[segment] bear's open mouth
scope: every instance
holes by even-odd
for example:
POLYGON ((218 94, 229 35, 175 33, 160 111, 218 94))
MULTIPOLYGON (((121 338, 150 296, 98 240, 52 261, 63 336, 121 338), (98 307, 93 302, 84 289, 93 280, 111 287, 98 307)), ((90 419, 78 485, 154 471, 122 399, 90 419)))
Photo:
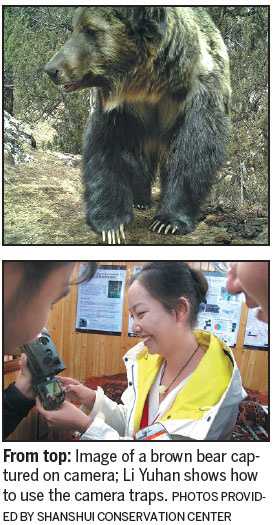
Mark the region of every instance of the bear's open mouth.
POLYGON ((75 90, 81 87, 82 81, 83 80, 78 80, 80 81, 77 81, 73 83, 69 84, 65 84, 64 86, 65 92, 70 92, 75 90))
POLYGON ((85 74, 80 80, 70 83, 71 84, 65 83, 64 88, 66 93, 78 90, 87 88, 89 89, 95 85, 96 85, 96 79, 93 74, 89 72, 90 73, 85 74))
POLYGON ((80 80, 73 82, 64 84, 63 86, 66 93, 82 89, 89 89, 93 87, 100 87, 105 86, 107 85, 106 81, 103 77, 98 75, 95 75, 91 72, 87 72, 80 80))

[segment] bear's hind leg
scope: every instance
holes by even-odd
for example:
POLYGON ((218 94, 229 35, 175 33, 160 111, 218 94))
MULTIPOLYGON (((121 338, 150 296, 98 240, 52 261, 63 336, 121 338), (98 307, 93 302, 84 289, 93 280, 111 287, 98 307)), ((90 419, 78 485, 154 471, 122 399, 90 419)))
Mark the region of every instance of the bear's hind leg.
POLYGON ((151 205, 151 184, 149 181, 145 180, 144 181, 144 177, 139 177, 137 181, 134 181, 133 188, 133 194, 134 208, 140 210, 146 210, 150 209, 151 205))
POLYGON ((133 186, 134 200, 134 208, 141 210, 146 210, 150 209, 152 204, 151 199, 151 192, 152 184, 156 177, 160 160, 160 154, 157 148, 150 152, 146 145, 144 141, 144 146, 141 156, 140 154, 141 161, 141 165, 142 169, 134 180, 133 186))

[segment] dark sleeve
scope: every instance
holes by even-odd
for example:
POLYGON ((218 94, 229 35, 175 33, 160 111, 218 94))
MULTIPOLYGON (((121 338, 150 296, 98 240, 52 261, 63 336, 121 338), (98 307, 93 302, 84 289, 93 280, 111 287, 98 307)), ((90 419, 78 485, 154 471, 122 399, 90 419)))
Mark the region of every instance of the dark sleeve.
POLYGON ((35 401, 27 398, 17 389, 14 383, 11 383, 8 387, 4 392, 3 400, 4 404, 4 413, 3 436, 4 440, 16 427, 24 417, 26 417, 33 406, 35 406, 35 401))

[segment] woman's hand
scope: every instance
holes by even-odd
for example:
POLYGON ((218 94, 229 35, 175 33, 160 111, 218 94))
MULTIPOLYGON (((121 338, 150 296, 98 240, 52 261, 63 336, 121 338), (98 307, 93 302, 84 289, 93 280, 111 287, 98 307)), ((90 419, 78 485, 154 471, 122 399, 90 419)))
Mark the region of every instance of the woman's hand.
POLYGON ((66 400, 59 405, 59 409, 50 411, 44 409, 39 399, 37 397, 36 402, 36 407, 39 412, 45 419, 47 423, 49 428, 52 428, 56 430, 77 430, 83 433, 85 432, 92 422, 92 420, 78 408, 66 400))
POLYGON ((62 386, 62 387, 66 394, 66 399, 71 402, 79 404, 84 405, 87 409, 92 410, 95 400, 96 396, 96 392, 86 387, 79 382, 71 378, 64 377, 58 376, 58 378, 62 386))
POLYGON ((32 379, 31 373, 27 365, 27 357, 25 353, 22 353, 19 361, 20 371, 20 372, 15 383, 16 388, 27 398, 33 401, 36 396, 36 394, 33 388, 32 379))

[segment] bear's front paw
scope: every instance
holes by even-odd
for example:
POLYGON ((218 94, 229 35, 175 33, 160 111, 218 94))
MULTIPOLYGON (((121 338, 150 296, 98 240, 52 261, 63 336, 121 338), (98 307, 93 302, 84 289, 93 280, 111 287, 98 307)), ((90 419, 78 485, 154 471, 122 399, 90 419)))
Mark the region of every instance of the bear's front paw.
POLYGON ((122 241, 125 241, 124 226, 122 223, 117 230, 110 230, 106 231, 102 230, 102 238, 103 244, 107 242, 108 246, 112 244, 115 245, 117 240, 118 245, 119 243, 120 245, 122 241))
POLYGON ((110 215, 105 213, 103 214, 97 213, 97 209, 91 208, 90 203, 86 209, 86 219, 87 223, 93 231, 102 236, 102 242, 108 244, 121 244, 125 242, 125 230, 129 225, 133 218, 133 208, 130 210, 116 210, 110 215))
POLYGON ((150 226, 150 229, 158 233, 167 234, 184 235, 190 233, 194 228, 191 220, 187 216, 183 215, 179 215, 179 217, 171 216, 156 215, 153 220, 150 226))

